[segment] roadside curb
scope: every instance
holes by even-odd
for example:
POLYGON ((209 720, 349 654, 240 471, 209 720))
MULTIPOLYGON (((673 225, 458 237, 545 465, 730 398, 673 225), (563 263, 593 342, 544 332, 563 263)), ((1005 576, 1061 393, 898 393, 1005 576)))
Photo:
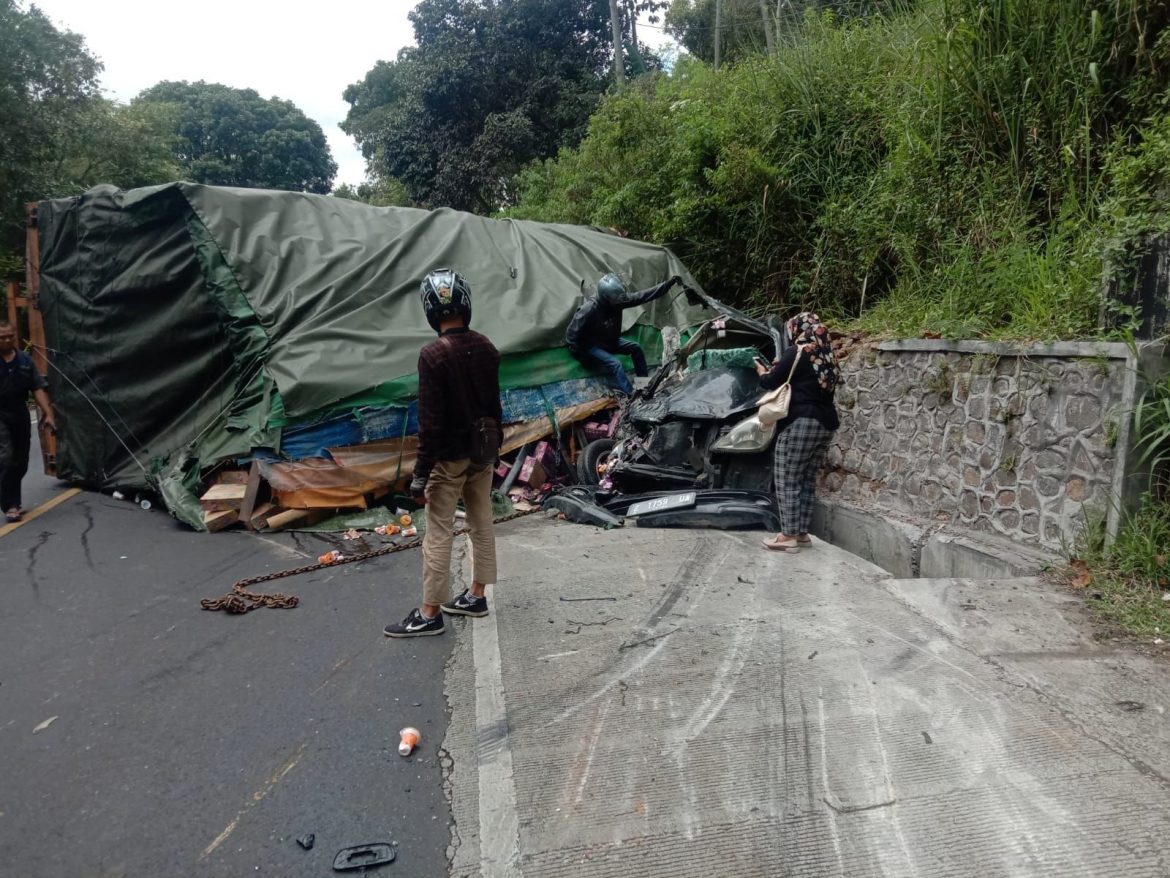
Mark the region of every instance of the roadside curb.
POLYGON ((1020 544, 1001 536, 938 523, 933 523, 837 501, 818 499, 814 509, 812 532, 821 539, 878 565, 895 577, 904 579, 927 578, 1005 579, 1037 575, 1052 565, 1054 556, 1037 548, 1020 544))

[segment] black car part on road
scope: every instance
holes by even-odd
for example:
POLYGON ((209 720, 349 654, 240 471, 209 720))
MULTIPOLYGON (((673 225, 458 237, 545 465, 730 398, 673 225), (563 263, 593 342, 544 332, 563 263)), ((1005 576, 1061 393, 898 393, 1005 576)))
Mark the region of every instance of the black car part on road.
MULTIPOLYGON (((694 506, 647 513, 626 520, 640 527, 687 527, 729 530, 758 530, 780 531, 780 523, 775 500, 772 494, 758 491, 717 489, 695 491, 696 496, 694 506)), ((601 505, 614 515, 625 516, 632 505, 643 501, 670 496, 679 492, 658 491, 635 495, 622 495, 602 501, 601 505)))

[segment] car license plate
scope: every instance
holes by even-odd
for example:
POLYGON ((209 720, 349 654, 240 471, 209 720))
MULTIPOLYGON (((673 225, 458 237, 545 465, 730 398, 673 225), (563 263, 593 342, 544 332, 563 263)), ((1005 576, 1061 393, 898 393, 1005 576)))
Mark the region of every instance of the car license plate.
POLYGON ((669 495, 648 500, 641 501, 631 505, 626 513, 626 517, 630 517, 673 509, 694 506, 696 501, 696 491, 669 495))

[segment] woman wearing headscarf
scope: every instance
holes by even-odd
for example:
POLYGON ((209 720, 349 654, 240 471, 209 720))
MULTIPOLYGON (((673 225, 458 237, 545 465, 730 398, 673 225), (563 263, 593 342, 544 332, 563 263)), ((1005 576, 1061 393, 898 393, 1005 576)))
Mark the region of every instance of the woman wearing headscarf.
POLYGON ((764 541, 765 547, 774 551, 795 552, 811 542, 808 534, 815 495, 816 478, 825 458, 833 433, 840 425, 834 402, 834 394, 840 375, 827 330, 815 313, 803 312, 787 322, 785 332, 792 344, 770 370, 757 363, 761 389, 773 391, 791 377, 791 395, 787 417, 778 422, 774 456, 774 477, 782 530, 774 537, 764 541))

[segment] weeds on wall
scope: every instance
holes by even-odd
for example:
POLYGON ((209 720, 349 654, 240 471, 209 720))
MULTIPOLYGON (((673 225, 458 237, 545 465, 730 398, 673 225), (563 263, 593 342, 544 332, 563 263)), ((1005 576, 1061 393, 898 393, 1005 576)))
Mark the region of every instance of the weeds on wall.
POLYGON ((1150 384, 1137 403, 1133 415, 1133 440, 1139 464, 1149 469, 1149 488, 1136 513, 1125 517, 1114 541, 1106 542, 1104 520, 1091 522, 1085 529, 1078 552, 1087 567, 1084 573, 1092 582, 1085 584, 1093 604, 1104 617, 1134 635, 1170 640, 1170 376, 1150 384))

